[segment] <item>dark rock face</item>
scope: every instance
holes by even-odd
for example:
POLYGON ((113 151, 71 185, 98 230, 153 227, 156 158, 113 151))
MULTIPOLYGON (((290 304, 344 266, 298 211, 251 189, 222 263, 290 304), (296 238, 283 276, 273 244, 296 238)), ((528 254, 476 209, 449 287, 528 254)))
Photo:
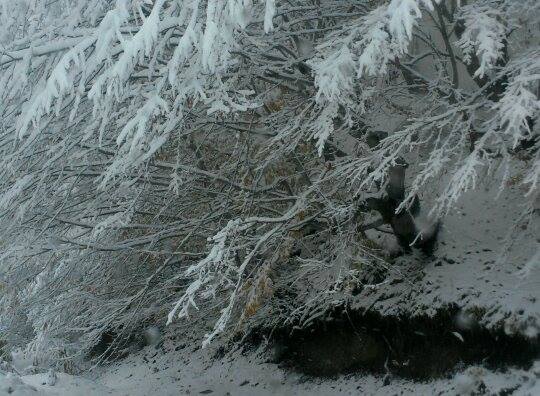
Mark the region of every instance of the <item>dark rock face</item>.
POLYGON ((453 306, 430 317, 411 318, 391 316, 386 317, 373 313, 334 313, 333 319, 319 322, 307 329, 281 329, 274 338, 273 351, 280 351, 272 359, 306 374, 323 377, 358 371, 395 375, 420 381, 444 376, 459 368, 474 364, 483 364, 491 368, 500 369, 511 366, 529 368, 533 361, 540 356, 540 345, 538 341, 507 335, 501 330, 492 332, 478 327, 468 329, 458 328, 455 318, 458 311, 453 306))
POLYGON ((358 367, 380 366, 384 362, 385 354, 385 348, 378 340, 364 330, 356 331, 346 328, 333 327, 330 332, 318 329, 313 332, 299 335, 294 340, 294 345, 290 345, 285 357, 291 361, 302 371, 312 375, 325 376, 348 372, 358 367))

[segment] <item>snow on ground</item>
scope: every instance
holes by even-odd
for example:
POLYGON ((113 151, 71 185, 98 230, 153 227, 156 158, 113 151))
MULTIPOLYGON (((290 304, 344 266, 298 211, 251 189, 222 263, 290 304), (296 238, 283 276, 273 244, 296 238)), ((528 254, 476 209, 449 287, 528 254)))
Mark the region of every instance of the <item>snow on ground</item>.
MULTIPOLYGON (((463 195, 454 211, 444 218, 437 248, 432 259, 411 259, 406 257, 396 262, 388 280, 379 287, 366 289, 355 298, 356 307, 370 307, 384 314, 391 315, 401 313, 413 316, 431 314, 448 304, 455 304, 464 309, 480 308, 483 313, 479 319, 481 323, 488 328, 503 325, 509 333, 519 332, 530 337, 536 336, 540 328, 540 260, 537 254, 540 242, 540 221, 538 213, 527 229, 524 222, 518 223, 517 231, 512 234, 511 227, 523 209, 514 203, 526 192, 515 187, 503 191, 498 199, 494 200, 499 188, 498 183, 487 186, 482 186, 463 195), (505 256, 500 255, 505 249, 505 240, 509 233, 513 244, 505 256), (523 264, 532 258, 527 267, 523 264)), ((423 197, 423 205, 429 207, 429 198, 423 197)))
POLYGON ((8 373, 0 372, 0 396, 9 395, 22 396, 31 395, 35 395, 39 394, 36 388, 23 381, 19 376, 13 373, 8 373))
POLYGON ((38 394, 63 396, 66 395, 101 395, 118 394, 116 391, 100 384, 99 382, 86 378, 62 373, 58 373, 58 379, 54 385, 47 385, 47 373, 43 374, 37 374, 23 377, 23 381, 27 384, 37 389, 38 394))
POLYGON ((24 396, 29 395, 85 396, 100 395, 135 396, 160 395, 217 395, 221 396, 276 395, 398 395, 467 395, 479 390, 483 394, 510 394, 520 396, 534 396, 540 394, 540 361, 529 371, 511 369, 506 372, 492 372, 476 365, 448 378, 420 383, 390 377, 356 374, 327 379, 309 378, 281 368, 275 364, 265 362, 264 357, 256 352, 243 354, 238 351, 221 358, 215 358, 215 350, 189 346, 177 350, 148 347, 124 360, 111 365, 94 374, 94 379, 60 374, 54 387, 46 384, 47 373, 20 377, 13 375, 0 375, 0 395, 24 396))
POLYGON ((109 368, 100 379, 101 383, 116 390, 122 394, 137 396, 153 394, 167 395, 190 394, 194 395, 205 394, 238 396, 245 395, 356 395, 360 394, 371 395, 428 395, 432 394, 449 395, 458 395, 484 388, 490 392, 496 394, 505 389, 515 389, 514 395, 540 395, 540 364, 529 372, 518 370, 511 370, 506 373, 495 373, 480 367, 471 367, 449 379, 443 379, 430 382, 418 383, 397 378, 358 374, 329 379, 311 378, 281 368, 275 364, 265 362, 262 356, 254 352, 243 355, 240 351, 220 359, 214 359, 212 351, 186 346, 183 350, 164 353, 149 349, 141 355, 134 356, 109 368))

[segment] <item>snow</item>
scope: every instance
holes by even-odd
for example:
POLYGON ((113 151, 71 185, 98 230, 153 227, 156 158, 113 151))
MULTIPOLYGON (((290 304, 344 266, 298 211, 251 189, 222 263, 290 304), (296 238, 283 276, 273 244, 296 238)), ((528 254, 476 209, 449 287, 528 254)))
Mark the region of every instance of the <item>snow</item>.
POLYGON ((43 374, 39 374, 24 376, 21 379, 27 386, 36 389, 36 394, 41 395, 59 396, 70 395, 110 395, 120 395, 121 394, 112 389, 102 385, 98 382, 80 376, 76 376, 63 373, 58 373, 58 378, 54 386, 47 384, 47 373, 43 374))
POLYGON ((474 74, 481 78, 496 65, 496 63, 503 55, 504 41, 507 28, 500 22, 501 14, 498 10, 477 4, 473 4, 468 6, 464 6, 461 11, 465 21, 465 29, 463 35, 457 44, 463 50, 464 56, 464 61, 469 64, 471 60, 471 54, 474 50, 480 61, 479 69, 474 74))
POLYGON ((249 0, 120 0, 26 1, 0 0, 2 95, 0 205, 2 225, 0 275, 0 354, 21 347, 0 370, 0 394, 88 395, 209 394, 453 394, 490 393, 539 394, 540 363, 527 370, 512 368, 497 372, 478 366, 463 367, 445 377, 421 383, 390 376, 357 373, 329 379, 307 377, 268 361, 264 350, 230 351, 228 341, 246 328, 253 329, 281 298, 280 287, 294 296, 290 305, 265 317, 293 326, 324 318, 330 307, 341 304, 361 312, 368 309, 391 318, 435 315, 451 306, 457 314, 449 333, 466 346, 470 330, 480 326, 526 337, 534 344, 540 333, 540 194, 540 149, 532 143, 538 132, 540 60, 538 45, 538 9, 533 0, 457 2, 450 8, 439 0, 389 0, 385 2, 321 1, 314 6, 301 1, 249 0), (414 252, 397 258, 384 253, 395 240, 379 229, 357 232, 368 214, 356 204, 372 194, 384 194, 384 181, 400 157, 410 163, 403 209, 418 196, 424 211, 411 227, 428 235, 442 225, 433 257, 414 252), (138 337, 147 345, 123 360, 85 372, 91 363, 83 360, 114 336, 138 337), (331 142, 344 152, 344 157, 321 160, 331 142), (303 235, 314 219, 324 230, 303 235), (375 145, 368 144, 372 131, 386 136, 375 145))
MULTIPOLYGON (((467 192, 461 197, 455 210, 444 218, 437 248, 432 259, 404 258, 392 267, 389 283, 380 288, 368 289, 355 298, 356 307, 371 307, 387 315, 405 313, 412 315, 433 314, 437 309, 456 304, 465 311, 479 307, 485 310, 484 316, 480 318, 481 324, 489 328, 505 325, 509 333, 532 334, 532 328, 540 329, 540 304, 538 290, 540 282, 540 271, 531 269, 530 257, 537 257, 539 224, 534 217, 532 226, 527 230, 522 230, 525 221, 513 225, 523 208, 514 203, 525 192, 519 188, 506 189, 495 201, 497 186, 485 179, 476 190, 467 192), (523 270, 529 273, 526 277, 519 276, 523 270)), ((422 203, 429 207, 429 197, 422 203)), ((460 317, 461 322, 467 322, 466 317, 460 317)))
POLYGON ((39 393, 36 388, 33 387, 25 382, 18 376, 14 374, 10 373, 4 373, 0 372, 0 395, 26 396, 27 395, 38 395, 39 393))
POLYGON ((0 376, 0 395, 8 395, 7 390, 11 387, 16 390, 12 395, 74 395, 110 395, 127 396, 203 394, 240 396, 267 395, 378 395, 398 394, 403 395, 437 394, 442 395, 467 395, 484 387, 486 394, 498 394, 503 391, 513 390, 515 396, 535 396, 540 390, 540 361, 528 371, 513 369, 502 372, 491 371, 479 366, 470 367, 448 377, 426 382, 416 382, 383 375, 377 376, 361 373, 325 379, 307 377, 284 369, 275 364, 266 362, 261 351, 246 352, 234 351, 221 358, 216 357, 216 349, 203 349, 193 344, 184 344, 180 349, 177 342, 165 343, 162 348, 150 346, 124 360, 101 369, 90 378, 59 373, 56 385, 50 386, 46 384, 47 373, 19 377, 12 374, 0 376))
MULTIPOLYGON (((267 362, 265 354, 260 350, 243 353, 235 351, 217 359, 216 353, 220 345, 219 339, 204 349, 200 347, 200 337, 188 336, 180 342, 172 338, 184 332, 172 326, 163 335, 157 327, 149 327, 145 334, 151 346, 122 360, 84 376, 74 376, 59 372, 55 386, 47 385, 47 373, 29 375, 1 374, 0 396, 15 388, 13 395, 121 395, 140 396, 152 394, 167 395, 192 394, 240 395, 386 395, 391 394, 414 395, 424 394, 465 395, 483 388, 490 394, 512 390, 514 395, 532 396, 540 393, 540 361, 528 371, 516 369, 497 372, 478 366, 472 366, 452 374, 449 378, 418 382, 392 377, 388 378, 360 373, 330 379, 310 378, 267 362)), ((476 190, 466 193, 458 203, 458 208, 445 219, 436 256, 432 261, 401 261, 383 286, 367 288, 355 300, 358 307, 371 307, 384 314, 391 315, 405 312, 412 316, 432 313, 448 304, 457 303, 462 309, 455 320, 458 327, 465 330, 475 325, 477 319, 469 314, 468 308, 483 307, 487 314, 479 320, 484 327, 505 326, 509 333, 518 332, 531 337, 537 336, 540 311, 538 288, 540 273, 537 266, 530 265, 526 276, 522 275, 527 258, 536 248, 536 228, 521 233, 519 238, 513 238, 514 245, 509 247, 511 260, 505 260, 500 254, 511 225, 521 209, 514 204, 517 194, 524 194, 519 188, 506 189, 496 201, 492 190, 499 187, 481 182, 476 190)), ((191 333, 204 331, 193 327, 191 333)), ((455 337, 463 337, 457 331, 455 337)))
POLYGON ((273 24, 272 20, 276 12, 275 0, 266 0, 265 12, 264 21, 264 30, 267 34, 268 33, 273 30, 273 24))

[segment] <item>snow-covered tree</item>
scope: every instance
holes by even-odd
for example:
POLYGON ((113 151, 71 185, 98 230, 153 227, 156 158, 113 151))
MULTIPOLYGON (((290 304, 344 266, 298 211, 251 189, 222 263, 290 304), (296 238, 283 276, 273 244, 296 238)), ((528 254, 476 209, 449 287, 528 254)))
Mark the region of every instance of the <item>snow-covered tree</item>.
MULTIPOLYGON (((360 260, 377 266, 385 264, 363 232, 381 224, 363 224, 371 207, 364 204, 366 198, 390 196, 395 214, 409 212, 424 192, 434 197, 427 208, 433 221, 443 219, 464 192, 475 188, 487 174, 503 188, 518 176, 525 190, 521 204, 524 217, 533 221, 539 210, 540 155, 538 133, 540 62, 540 4, 534 0, 385 0, 290 0, 66 0, 56 1, 0 0, 0 113, 1 304, 0 325, 10 329, 10 345, 23 345, 38 356, 51 356, 51 350, 70 358, 91 350, 105 333, 125 336, 146 321, 173 321, 202 309, 217 313, 214 329, 204 338, 206 343, 230 325, 247 321, 274 291, 272 272, 299 250, 303 252, 293 264, 324 274, 330 266, 339 276, 323 280, 318 291, 324 298, 359 274, 350 264, 360 260), (391 176, 407 165, 407 188, 390 193, 404 178, 391 176), (306 249, 316 235, 327 241, 323 249, 306 249)), ((295 313, 300 315, 317 308, 317 301, 295 313)))

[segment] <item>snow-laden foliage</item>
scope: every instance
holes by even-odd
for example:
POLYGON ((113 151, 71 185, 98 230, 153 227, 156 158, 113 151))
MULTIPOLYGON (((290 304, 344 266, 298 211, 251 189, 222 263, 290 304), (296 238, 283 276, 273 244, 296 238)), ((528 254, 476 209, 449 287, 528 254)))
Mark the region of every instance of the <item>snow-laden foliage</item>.
POLYGON ((513 179, 521 182, 523 212, 537 216, 540 167, 538 131, 540 63, 538 26, 540 7, 536 1, 336 0, 301 1, 249 0, 72 0, 56 1, 0 0, 0 114, 0 204, 1 218, 0 285, 0 324, 10 345, 26 347, 38 360, 53 356, 65 362, 90 352, 105 334, 123 340, 146 322, 168 323, 204 311, 216 323, 205 339, 206 343, 232 325, 246 323, 273 293, 280 268, 295 266, 320 275, 319 294, 309 307, 293 307, 294 316, 309 316, 319 302, 362 276, 360 268, 385 264, 365 235, 367 212, 361 203, 366 197, 384 193, 389 173, 401 160, 409 163, 406 193, 397 210, 408 208, 418 194, 434 197, 423 204, 435 219, 444 217, 464 192, 485 183, 498 183, 505 189, 513 179), (500 181, 491 176, 500 165, 507 169, 500 181), (313 240, 322 236, 324 247, 313 240))
POLYGON ((496 1, 478 2, 461 8, 459 17, 463 19, 464 29, 458 44, 463 53, 463 62, 471 64, 473 52, 480 62, 479 68, 475 71, 474 76, 483 77, 485 73, 492 69, 504 55, 505 43, 506 37, 508 33, 504 23, 503 9, 497 8, 496 1))

